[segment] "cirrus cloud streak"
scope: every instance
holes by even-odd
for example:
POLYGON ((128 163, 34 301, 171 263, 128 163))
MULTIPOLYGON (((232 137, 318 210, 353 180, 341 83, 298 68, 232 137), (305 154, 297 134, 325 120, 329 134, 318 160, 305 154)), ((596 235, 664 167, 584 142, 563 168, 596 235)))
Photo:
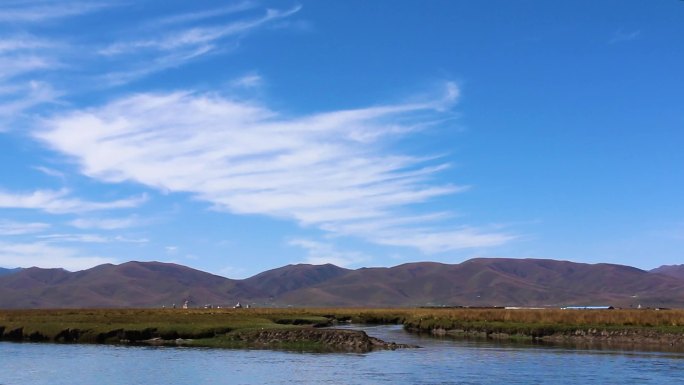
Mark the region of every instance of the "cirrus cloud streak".
POLYGON ((52 214, 58 214, 77 213, 137 207, 147 200, 147 196, 131 197, 114 201, 102 202, 87 201, 77 198, 71 197, 69 190, 63 189, 61 190, 37 190, 26 193, 15 193, 5 192, 0 190, 0 208, 19 209, 29 209, 40 210, 52 214))
POLYGON ((291 220, 339 235, 354 236, 377 244, 414 247, 426 252, 439 252, 464 248, 494 246, 510 241, 514 236, 502 233, 494 233, 448 222, 434 220, 435 215, 415 215, 416 205, 439 197, 464 191, 468 187, 435 182, 435 174, 448 167, 437 158, 409 156, 392 150, 392 142, 444 119, 447 107, 454 103, 458 94, 456 86, 448 82, 444 97, 426 101, 328 112, 295 117, 284 116, 260 104, 237 101, 220 95, 185 92, 139 94, 123 98, 100 107, 54 116, 44 121, 43 128, 33 135, 55 150, 77 160, 84 175, 111 183, 131 181, 165 191, 190 193, 197 199, 211 203, 215 209, 238 214, 258 214, 291 220), (429 218, 427 226, 422 219, 429 218))
POLYGON ((57 246, 41 242, 25 243, 4 242, 0 240, 0 266, 5 266, 14 267, 18 266, 25 267, 39 266, 42 268, 63 268, 72 271, 81 270, 105 263, 114 263, 116 260, 104 257, 87 255, 77 250, 70 248, 57 246))

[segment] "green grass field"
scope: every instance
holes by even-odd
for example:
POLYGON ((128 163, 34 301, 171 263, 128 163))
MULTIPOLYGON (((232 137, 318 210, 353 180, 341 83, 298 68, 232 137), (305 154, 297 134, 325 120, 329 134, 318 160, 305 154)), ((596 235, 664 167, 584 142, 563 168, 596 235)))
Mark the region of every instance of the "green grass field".
POLYGON ((172 309, 76 309, 74 310, 34 310, 0 311, 0 329, 4 340, 23 340, 69 342, 73 340, 88 343, 106 343, 127 340, 134 342, 154 338, 160 338, 165 340, 186 339, 205 340, 239 331, 284 328, 295 328, 301 325, 315 325, 328 324, 329 319, 292 312, 254 311, 247 309, 188 310, 172 309))
MULTIPOLYGON (((0 336, 3 340, 96 343, 137 343, 152 339, 167 341, 182 339, 185 345, 237 347, 250 345, 245 336, 252 332, 267 330, 311 328, 317 326, 329 326, 339 322, 348 322, 382 324, 403 324, 408 330, 430 332, 437 330, 461 332, 495 333, 534 338, 579 330, 623 331, 641 331, 684 336, 684 310, 554 310, 454 309, 362 309, 320 308, 316 309, 76 309, 50 310, 0 310, 0 336)), ((308 347, 317 341, 298 341, 308 347)))

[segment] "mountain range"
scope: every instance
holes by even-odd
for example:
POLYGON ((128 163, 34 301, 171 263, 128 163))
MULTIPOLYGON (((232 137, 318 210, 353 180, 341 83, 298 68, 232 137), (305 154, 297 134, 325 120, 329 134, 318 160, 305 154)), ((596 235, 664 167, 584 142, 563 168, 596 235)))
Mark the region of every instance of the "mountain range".
POLYGON ((20 270, 21 270, 20 268, 12 269, 0 268, 0 276, 11 274, 20 270))
POLYGON ((684 280, 684 265, 664 265, 655 269, 651 270, 651 272, 667 275, 676 278, 684 280))
POLYGON ((609 305, 623 307, 684 307, 684 265, 662 267, 649 271, 617 264, 589 264, 543 259, 517 259, 477 258, 456 265, 428 262, 409 263, 393 267, 346 269, 329 264, 321 265, 297 264, 273 269, 242 280, 229 279, 176 264, 156 262, 129 262, 118 265, 107 264, 76 272, 59 269, 26 268, 0 271, 0 308, 156 307, 180 305, 187 300, 192 307, 208 305, 231 306, 238 302, 255 306, 337 306, 390 307, 419 306, 526 306, 609 305))

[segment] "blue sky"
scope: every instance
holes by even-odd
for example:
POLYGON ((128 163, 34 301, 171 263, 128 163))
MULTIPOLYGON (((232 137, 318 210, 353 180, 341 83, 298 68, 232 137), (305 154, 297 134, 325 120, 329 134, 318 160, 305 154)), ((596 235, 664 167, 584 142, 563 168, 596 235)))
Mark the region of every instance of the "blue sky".
POLYGON ((684 3, 676 0, 530 1, 525 0, 459 1, 151 1, 7 0, 0 5, 0 267, 62 267, 72 270, 132 260, 176 262, 236 279, 290 263, 334 263, 344 267, 387 266, 422 260, 456 263, 475 257, 549 258, 594 263, 620 263, 647 269, 684 262, 684 75, 684 3))

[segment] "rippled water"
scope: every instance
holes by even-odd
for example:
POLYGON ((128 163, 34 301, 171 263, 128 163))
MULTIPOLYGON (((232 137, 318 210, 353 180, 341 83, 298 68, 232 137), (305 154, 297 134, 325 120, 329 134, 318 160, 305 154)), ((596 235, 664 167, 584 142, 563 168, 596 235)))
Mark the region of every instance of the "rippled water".
POLYGON ((423 348, 358 354, 302 353, 261 350, 238 350, 156 347, 137 347, 16 343, 0 343, 0 385, 60 384, 366 384, 622 384, 684 384, 684 354, 605 350, 587 350, 570 348, 516 345, 507 343, 444 340, 407 334, 396 325, 364 328, 370 335, 397 342, 416 344, 423 348))

